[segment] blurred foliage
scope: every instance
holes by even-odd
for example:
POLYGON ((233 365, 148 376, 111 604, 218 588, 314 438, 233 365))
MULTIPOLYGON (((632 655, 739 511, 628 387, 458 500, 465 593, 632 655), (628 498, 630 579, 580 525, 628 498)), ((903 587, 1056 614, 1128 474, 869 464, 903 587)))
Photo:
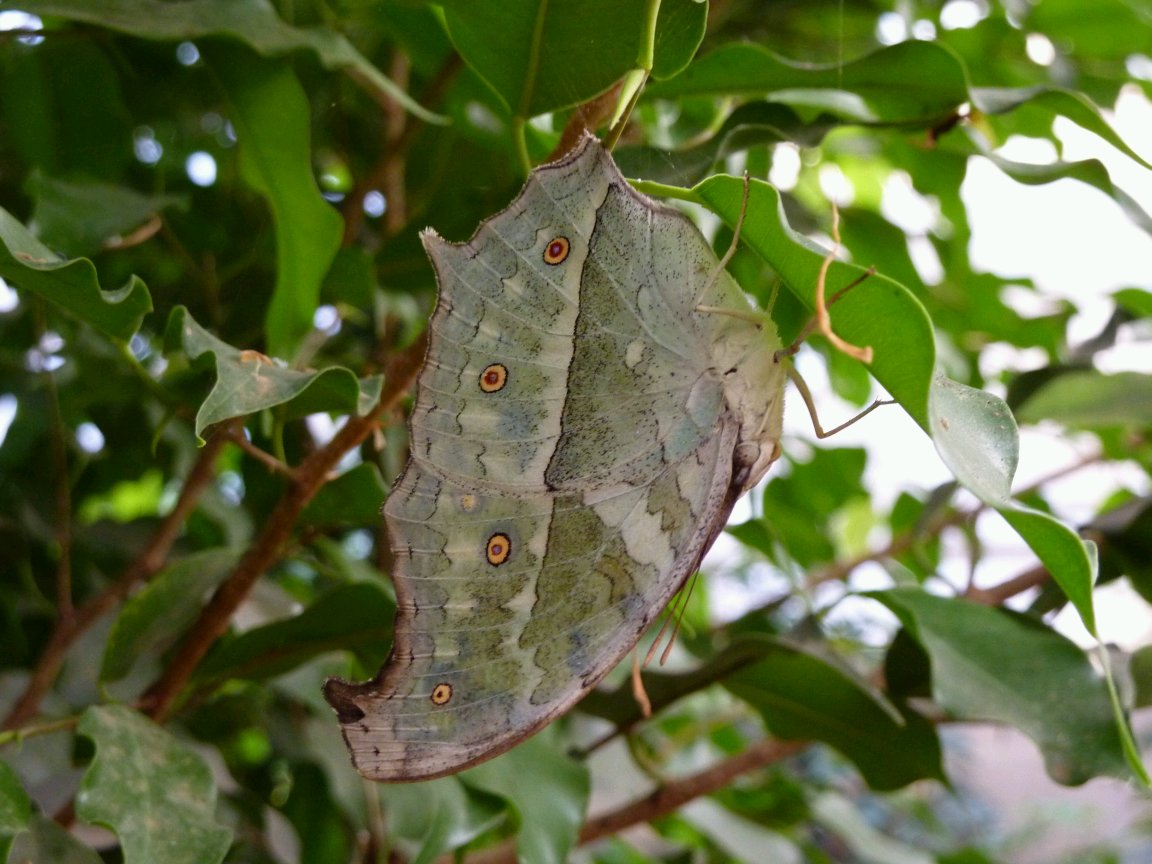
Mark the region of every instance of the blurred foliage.
MULTIPOLYGON (((1103 160, 1064 160, 1060 129, 1075 124, 1142 172, 1150 166, 1109 123, 1117 99, 1152 97, 1152 9, 1145 0, 814 0, 583 0, 551 5, 521 0, 0 0, 0 436, 0 861, 428 861, 466 848, 491 860, 1000 862, 1013 852, 977 799, 947 784, 948 720, 1012 724, 1035 740, 1055 781, 1072 785, 1103 775, 1145 782, 1126 712, 1152 703, 1152 645, 1090 656, 1052 628, 1066 605, 1095 633, 1094 587, 1130 584, 1133 605, 1152 597, 1149 563, 1152 375, 1103 363, 1114 346, 1152 339, 1152 284, 1123 286, 1094 338, 1070 342, 1069 322, 1101 299, 1054 296, 1046 286, 975 269, 964 182, 980 159, 1022 184, 1082 183, 1151 234, 1152 219, 1103 160), (410 786, 373 787, 356 777, 319 686, 325 677, 369 678, 389 651, 394 604, 380 503, 405 459, 403 408, 436 288, 417 235, 426 224, 457 241, 512 199, 529 165, 545 161, 580 115, 604 135, 617 102, 638 96, 615 156, 647 192, 705 204, 723 249, 741 210, 743 168, 754 181, 733 272, 793 339, 808 315, 832 216, 824 191, 833 179, 853 190, 840 215, 843 252, 829 286, 878 271, 832 309, 837 333, 877 351, 869 369, 813 339, 836 396, 863 407, 880 386, 930 435, 958 482, 927 489, 915 475, 876 495, 868 450, 794 439, 732 534, 742 552, 704 565, 669 669, 644 673, 657 716, 642 719, 623 668, 548 732, 463 775, 410 786), (1020 441, 1007 403, 1023 425, 1073 436, 1085 458, 1010 498, 1020 441), (1108 489, 1070 512, 1050 490, 1061 474, 1104 467, 1108 489), (1003 516, 1035 556, 1017 573, 985 546, 983 525, 1003 516), (930 215, 912 230, 888 206, 899 187, 930 215), (1024 164, 1006 144, 1047 141, 1051 161, 1024 164), (732 596, 743 613, 732 621, 709 612, 732 596), (78 824, 109 827, 114 835, 64 831, 78 824), (653 41, 642 28, 658 5, 653 41)), ((1084 851, 1093 860, 1147 860, 1148 846, 1084 851)))

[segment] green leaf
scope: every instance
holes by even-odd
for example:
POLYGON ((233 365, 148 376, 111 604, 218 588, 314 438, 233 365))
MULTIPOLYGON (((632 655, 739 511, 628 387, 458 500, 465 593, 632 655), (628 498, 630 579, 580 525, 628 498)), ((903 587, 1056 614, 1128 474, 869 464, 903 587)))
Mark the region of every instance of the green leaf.
POLYGON ((395 833, 415 846, 411 864, 428 864, 449 850, 456 849, 497 826, 505 819, 505 807, 496 796, 468 788, 456 777, 448 777, 430 781, 400 785, 379 785, 378 791, 395 833))
POLYGON ((1097 578, 1098 558, 1095 544, 1084 540, 1071 528, 1051 515, 1016 504, 1007 504, 996 509, 1025 541, 1037 556, 1076 609, 1089 633, 1096 635, 1097 631, 1094 613, 1092 590, 1097 578))
POLYGON ((311 51, 325 68, 341 71, 385 97, 393 99, 408 111, 428 122, 442 123, 445 119, 424 109, 359 53, 343 35, 324 27, 294 28, 279 17, 274 6, 267 0, 184 0, 177 4, 159 0, 21 0, 20 9, 41 16, 52 15, 92 24, 147 39, 170 41, 194 40, 209 36, 224 36, 244 42, 264 56, 280 56, 303 50, 311 51))
POLYGON ((765 659, 737 671, 723 681, 724 687, 759 711, 771 735, 787 740, 820 740, 849 757, 874 790, 892 790, 924 778, 944 779, 940 748, 932 723, 910 709, 897 713, 878 694, 846 670, 796 646, 778 641, 765 659))
POLYGON ((125 864, 185 864, 211 864, 222 860, 231 843, 231 832, 215 822, 216 788, 211 771, 203 759, 169 733, 124 705, 92 706, 83 713, 77 732, 93 740, 97 754, 85 773, 76 800, 76 814, 85 821, 111 828, 120 838, 125 864))
POLYGON ((209 352, 214 355, 217 375, 216 383, 198 410, 195 429, 198 437, 209 426, 228 419, 253 413, 278 405, 291 403, 291 416, 297 416, 320 411, 349 411, 364 416, 377 404, 383 383, 382 375, 358 379, 349 369, 335 366, 316 371, 290 369, 256 351, 236 349, 204 330, 183 307, 175 307, 166 327, 165 343, 168 352, 182 349, 191 360, 209 352))
POLYGON ((1007 503, 1019 458, 1019 439, 1017 426, 1011 411, 1003 400, 992 394, 952 381, 941 374, 934 378, 929 402, 930 428, 933 442, 943 461, 961 483, 983 501, 994 506, 1007 503))
POLYGON ((1039 388, 1020 408, 1017 413, 1022 422, 1036 423, 1042 420, 1052 420, 1069 427, 1095 429, 1112 426, 1152 426, 1152 375, 1135 372, 1105 374, 1093 369, 1071 371, 1053 378, 1039 388))
POLYGON ((136 333, 145 315, 152 310, 151 297, 143 282, 134 276, 119 290, 105 290, 101 288, 94 265, 86 258, 62 259, 36 239, 23 225, 4 209, 0 208, 0 276, 15 286, 41 296, 72 316, 117 340, 126 341, 136 333))
MULTIPOLYGON (((935 365, 935 346, 931 323, 923 307, 906 288, 879 273, 843 295, 830 309, 834 331, 842 338, 856 345, 873 347, 875 359, 868 369, 921 426, 928 429, 928 395, 935 365)), ((791 292, 809 309, 814 309, 818 273, 826 254, 788 226, 777 190, 765 183, 752 179, 740 242, 750 247, 777 272, 791 292)), ((734 227, 738 219, 743 198, 743 180, 729 176, 715 176, 693 187, 690 194, 734 227)), ((831 297, 836 291, 866 274, 863 268, 835 261, 827 274, 826 296, 831 297)), ((655 187, 655 193, 674 191, 666 187, 655 187)), ((637 185, 648 192, 648 183, 637 185)))
POLYGON ((957 719, 1002 722, 1016 727, 1033 739, 1043 752, 1048 774, 1059 783, 1076 786, 1098 775, 1130 777, 1104 683, 1078 647, 1039 622, 1014 613, 961 600, 933 596, 915 589, 897 589, 869 594, 892 610, 927 652, 931 660, 933 697, 957 719))
POLYGON ((991 88, 973 87, 970 93, 974 107, 987 114, 997 114, 1012 111, 1024 105, 1037 107, 1068 119, 1085 129, 1096 134, 1144 167, 1152 170, 1152 165, 1132 149, 1115 131, 1102 115, 1099 108, 1084 94, 1064 89, 1043 85, 1038 87, 1020 88, 991 88))
POLYGON ((181 195, 145 195, 125 187, 92 181, 67 181, 34 172, 26 184, 26 190, 33 198, 35 203, 32 220, 43 243, 71 255, 88 255, 116 245, 117 241, 154 219, 166 208, 187 209, 188 198, 181 195))
POLYGON ((33 812, 31 799, 24 790, 18 775, 7 763, 0 761, 0 862, 6 862, 13 839, 22 832, 28 829, 33 812))
POLYGON ((514 808, 520 819, 517 847, 517 859, 535 864, 562 864, 568 860, 579 830, 584 822, 591 783, 586 766, 563 755, 549 734, 541 734, 531 738, 496 759, 471 769, 459 776, 466 784, 504 798, 514 808))
POLYGON ((383 662, 391 644, 395 604, 379 585, 364 582, 339 586, 322 595, 299 615, 249 630, 236 637, 218 642, 197 670, 195 680, 202 682, 215 682, 230 678, 261 680, 280 675, 321 654, 341 650, 353 651, 368 668, 378 668, 383 662))
POLYGON ((146 586, 127 601, 114 622, 108 638, 100 672, 100 680, 104 682, 118 681, 128 675, 140 658, 145 656, 157 658, 172 645, 196 619, 207 595, 224 579, 241 554, 238 550, 212 549, 192 555, 166 568, 154 577, 146 586))
POLYGON ((663 0, 660 4, 655 46, 655 60, 651 74, 655 80, 670 78, 682 71, 691 61, 704 37, 707 24, 708 4, 702 0, 663 0))
POLYGON ((300 515, 301 524, 326 526, 341 525, 375 525, 380 517, 380 507, 387 494, 387 488, 378 467, 371 463, 362 463, 345 472, 322 486, 300 515))
POLYGON ((205 56, 220 79, 233 108, 232 119, 237 132, 240 170, 247 184, 264 196, 271 209, 276 232, 277 282, 265 317, 267 349, 273 356, 292 357, 302 337, 311 331, 323 279, 338 250, 344 220, 321 194, 313 174, 310 135, 311 110, 305 93, 288 64, 262 60, 243 49, 214 45, 205 47, 205 56))
POLYGON ((969 97, 964 67, 953 53, 940 45, 914 39, 891 46, 846 63, 821 66, 791 64, 761 46, 750 43, 728 43, 698 59, 677 77, 650 85, 645 98, 681 98, 687 96, 754 96, 812 111, 825 112, 856 123, 935 125, 952 115, 969 97))
POLYGON ((563 3, 540 3, 535 0, 450 0, 444 3, 444 17, 451 39, 462 57, 500 97, 514 117, 528 118, 584 102, 602 93, 636 65, 644 21, 644 3, 613 0, 579 0, 563 3))

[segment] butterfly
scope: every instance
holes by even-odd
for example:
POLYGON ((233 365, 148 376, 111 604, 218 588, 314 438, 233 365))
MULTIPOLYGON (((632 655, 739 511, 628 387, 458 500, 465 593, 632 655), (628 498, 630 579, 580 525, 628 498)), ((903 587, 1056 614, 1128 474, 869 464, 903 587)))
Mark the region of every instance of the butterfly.
POLYGON ((410 460, 383 507, 395 563, 393 575, 398 605, 392 654, 374 679, 358 684, 330 678, 324 686, 358 770, 371 780, 423 780, 454 773, 507 750, 570 708, 622 659, 699 565, 739 497, 761 479, 779 453, 785 372, 775 328, 750 303, 687 216, 632 189, 598 140, 587 134, 569 154, 532 172, 519 195, 463 243, 448 243, 429 228, 421 236, 438 278, 439 296, 410 420, 410 460))

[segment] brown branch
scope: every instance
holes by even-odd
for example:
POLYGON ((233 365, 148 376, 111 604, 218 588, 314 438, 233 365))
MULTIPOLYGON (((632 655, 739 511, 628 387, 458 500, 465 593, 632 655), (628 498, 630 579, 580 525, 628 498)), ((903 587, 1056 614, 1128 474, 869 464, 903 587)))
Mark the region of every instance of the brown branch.
POLYGON ((1009 599, 1032 588, 1038 587, 1050 580, 1051 575, 1047 568, 1039 565, 1003 582, 986 589, 969 586, 962 596, 967 599, 984 605, 998 606, 1005 602, 1009 599))
POLYGON ((52 686, 70 648, 91 625, 123 600, 137 583, 148 580, 164 566, 172 547, 205 488, 213 478, 215 458, 228 438, 222 428, 208 440, 186 478, 175 506, 163 520, 150 540, 117 580, 70 615, 59 618, 24 690, 4 720, 3 729, 14 729, 24 725, 34 717, 44 696, 52 686))
MULTIPOLYGON (((727 786, 735 777, 778 762, 808 747, 811 742, 764 739, 751 745, 744 751, 696 774, 666 783, 646 796, 588 820, 579 833, 578 844, 583 845, 620 832, 635 825, 646 823, 676 811, 690 801, 727 786)), ((514 843, 508 842, 492 848, 467 854, 468 864, 515 864, 516 855, 514 843)), ((440 858, 441 864, 454 860, 450 855, 440 858)))
POLYGON ((147 689, 140 702, 142 710, 156 721, 163 722, 171 713, 184 687, 209 649, 225 631, 236 610, 248 595, 258 578, 280 559, 300 512, 329 478, 329 474, 344 455, 365 440, 376 427, 378 417, 393 407, 410 387, 424 358, 426 335, 393 359, 386 373, 386 389, 374 409, 365 417, 351 417, 329 443, 313 452, 295 469, 293 478, 264 524, 263 529, 227 579, 220 585, 159 678, 147 689))
MULTIPOLYGON (((387 120, 379 160, 362 180, 357 183, 342 207, 342 215, 345 221, 343 245, 352 243, 361 230, 365 216, 362 204, 365 193, 380 187, 387 203, 381 232, 386 239, 400 231, 408 221, 405 175, 407 154, 417 133, 424 127, 425 121, 409 114, 394 100, 382 96, 379 101, 381 109, 387 120)), ((454 53, 427 86, 419 101, 427 107, 437 104, 462 67, 462 59, 454 53)), ((407 58, 400 54, 394 61, 393 75, 400 71, 407 77, 407 58)))
POLYGON ((289 478, 294 477, 294 469, 254 444, 245 434, 243 428, 239 426, 230 426, 226 433, 228 440, 235 444, 246 453, 273 472, 289 478))

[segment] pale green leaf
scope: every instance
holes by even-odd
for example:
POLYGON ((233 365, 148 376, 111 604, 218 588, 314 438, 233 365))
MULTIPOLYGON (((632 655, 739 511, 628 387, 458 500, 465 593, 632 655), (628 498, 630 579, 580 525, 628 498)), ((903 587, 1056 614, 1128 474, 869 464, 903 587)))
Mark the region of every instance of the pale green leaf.
POLYGON ((358 379, 348 368, 336 367, 307 371, 291 369, 256 351, 236 349, 204 330, 183 307, 176 307, 169 320, 165 339, 168 351, 182 349, 192 360, 206 353, 214 354, 217 376, 216 384, 199 408, 196 419, 196 432, 198 436, 209 426, 227 419, 245 415, 290 402, 296 414, 341 410, 366 415, 379 400, 383 382, 381 375, 358 379))
POLYGON ((930 428, 933 441, 943 461, 961 483, 983 501, 992 505, 999 505, 1008 502, 1019 456, 1018 430, 1011 411, 1003 400, 992 394, 972 388, 939 375, 934 378, 929 402, 930 428))
POLYGON ((215 815, 217 790, 211 771, 203 759, 171 734, 124 705, 90 706, 82 717, 77 732, 92 739, 97 753, 84 775, 76 799, 76 812, 81 820, 111 828, 120 838, 125 864, 213 864, 222 860, 231 843, 231 832, 217 823, 215 815))

